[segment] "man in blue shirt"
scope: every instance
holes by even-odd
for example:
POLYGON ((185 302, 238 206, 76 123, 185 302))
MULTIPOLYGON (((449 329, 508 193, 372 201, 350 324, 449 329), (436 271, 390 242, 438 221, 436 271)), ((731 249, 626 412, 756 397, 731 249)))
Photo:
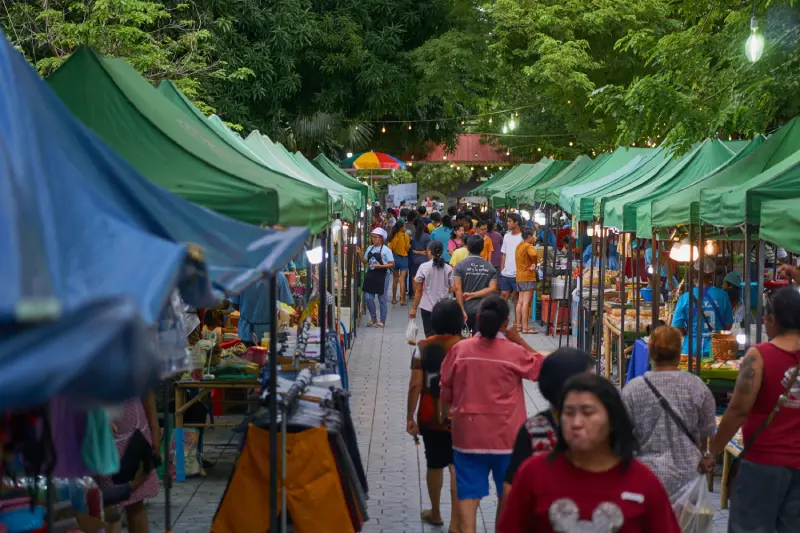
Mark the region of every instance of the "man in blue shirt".
MULTIPOLYGON (((704 293, 702 300, 702 311, 705 317, 702 321, 702 354, 704 358, 709 355, 711 331, 731 330, 733 322, 733 312, 728 296, 726 292, 712 285, 716 266, 713 260, 706 258, 703 265, 704 293)), ((692 292, 692 304, 689 306, 689 293, 684 293, 678 300, 671 325, 682 330, 684 334, 682 353, 689 354, 689 337, 687 333, 690 327, 692 332, 692 342, 696 344, 697 334, 697 311, 698 287, 693 287, 692 292)), ((694 265, 695 271, 699 273, 699 260, 694 265)))
MULTIPOLYGON (((269 305, 270 297, 270 284, 268 279, 262 279, 247 287, 243 292, 231 300, 233 304, 240 312, 240 318, 238 328, 238 335, 241 340, 247 342, 253 342, 253 334, 259 343, 264 335, 269 333, 272 318, 277 315, 277 310, 271 310, 269 305)), ((278 301, 290 305, 294 303, 289 284, 283 273, 277 273, 278 301)))
MULTIPOLYGON (((544 226, 537 225, 536 223, 535 227, 537 234, 537 242, 544 244, 545 240, 545 230, 544 226)), ((552 228, 550 228, 549 235, 546 246, 552 247, 556 247, 556 236, 552 228)))

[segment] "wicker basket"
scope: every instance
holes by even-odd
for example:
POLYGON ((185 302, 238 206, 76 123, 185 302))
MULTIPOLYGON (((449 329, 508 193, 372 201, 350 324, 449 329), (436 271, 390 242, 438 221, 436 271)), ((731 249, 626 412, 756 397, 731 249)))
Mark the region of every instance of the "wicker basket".
POLYGON ((738 343, 734 334, 727 333, 712 333, 711 348, 713 356, 716 361, 722 362, 736 359, 738 354, 738 343))

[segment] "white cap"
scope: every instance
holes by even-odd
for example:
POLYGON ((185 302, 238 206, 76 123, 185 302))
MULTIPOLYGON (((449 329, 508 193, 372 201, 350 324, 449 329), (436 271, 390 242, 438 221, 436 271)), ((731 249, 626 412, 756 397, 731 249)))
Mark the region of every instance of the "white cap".
MULTIPOLYGON (((716 270, 716 265, 714 261, 710 259, 706 258, 704 259, 703 270, 704 274, 713 274, 716 270)), ((700 269, 700 262, 701 261, 697 260, 694 265, 694 270, 699 271, 700 269)))
POLYGON ((386 239, 387 241, 388 236, 387 232, 382 228, 376 228, 371 231, 371 234, 381 236, 385 243, 386 239))

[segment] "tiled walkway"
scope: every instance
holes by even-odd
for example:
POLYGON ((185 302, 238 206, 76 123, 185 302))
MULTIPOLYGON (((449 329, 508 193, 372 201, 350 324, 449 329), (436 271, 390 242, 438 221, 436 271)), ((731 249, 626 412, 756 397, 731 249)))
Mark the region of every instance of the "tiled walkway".
MULTIPOLYGON (((369 514, 371 518, 363 530, 367 533, 445 533, 446 529, 421 524, 420 511, 430 507, 425 485, 424 452, 405 431, 407 386, 410 374, 410 350, 405 338, 408 308, 397 305, 391 307, 386 329, 360 328, 348 362, 353 411, 359 442, 370 486, 369 514)), ((215 429, 207 438, 206 458, 219 461, 206 478, 190 480, 173 489, 173 532, 191 533, 209 530, 211 520, 225 488, 234 460, 233 450, 224 447, 231 439, 230 432, 215 429)), ((479 532, 494 532, 496 500, 495 495, 482 501, 479 516, 479 532)), ((526 406, 530 414, 546 408, 547 403, 541 396, 535 383, 525 382, 526 406)), ((548 354, 558 347, 558 338, 539 335, 527 337, 534 348, 548 354)), ((163 531, 163 494, 149 507, 153 532, 163 531)), ((718 511, 715 520, 715 533, 725 532, 728 511, 718 511)), ((441 492, 445 522, 450 518, 449 490, 441 492)), ((714 494, 715 505, 720 498, 714 494)), ((446 473, 445 488, 449 484, 446 473)))

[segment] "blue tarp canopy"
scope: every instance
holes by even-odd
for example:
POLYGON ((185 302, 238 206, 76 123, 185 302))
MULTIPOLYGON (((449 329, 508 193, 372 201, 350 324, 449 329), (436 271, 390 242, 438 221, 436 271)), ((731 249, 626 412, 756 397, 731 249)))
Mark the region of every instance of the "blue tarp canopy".
POLYGON ((58 393, 86 400, 120 401, 145 392, 158 378, 163 365, 150 339, 169 294, 177 287, 186 303, 200 307, 213 304, 217 299, 209 284, 235 293, 264 272, 279 270, 302 248, 306 230, 297 229, 275 232, 241 224, 189 203, 149 182, 71 115, 69 111, 3 36, 0 43, 0 266, 0 411, 38 404, 58 393), (204 262, 188 259, 187 243, 200 245, 204 262))

